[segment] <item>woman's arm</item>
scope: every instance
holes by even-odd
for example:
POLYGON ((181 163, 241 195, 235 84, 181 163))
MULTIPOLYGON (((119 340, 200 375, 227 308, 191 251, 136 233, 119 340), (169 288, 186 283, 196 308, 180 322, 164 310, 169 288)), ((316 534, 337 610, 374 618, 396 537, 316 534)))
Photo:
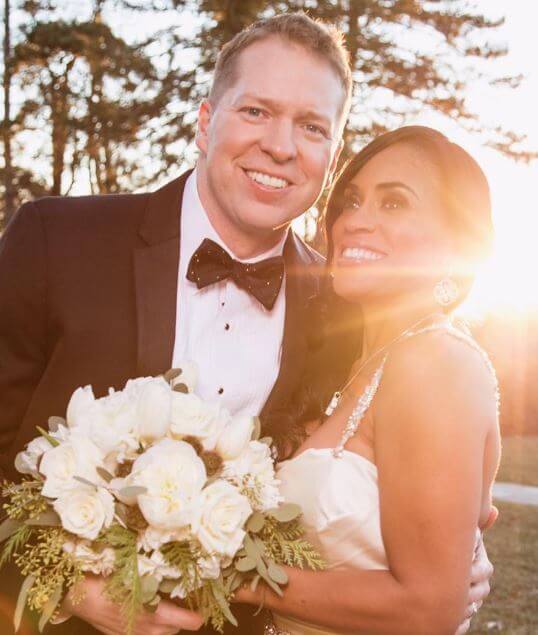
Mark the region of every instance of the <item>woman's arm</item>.
MULTIPOLYGON (((378 466, 382 532, 390 569, 386 571, 361 570, 310 572, 288 569, 290 582, 282 599, 267 591, 265 604, 274 611, 337 630, 358 633, 401 635, 453 635, 464 614, 476 531, 483 509, 486 515, 490 507, 483 504, 496 468, 497 455, 491 465, 484 465, 485 445, 496 438, 497 420, 494 382, 480 355, 458 340, 438 333, 407 341, 390 358, 374 405, 376 462, 378 466)), ((255 601, 246 593, 238 601, 255 601)))

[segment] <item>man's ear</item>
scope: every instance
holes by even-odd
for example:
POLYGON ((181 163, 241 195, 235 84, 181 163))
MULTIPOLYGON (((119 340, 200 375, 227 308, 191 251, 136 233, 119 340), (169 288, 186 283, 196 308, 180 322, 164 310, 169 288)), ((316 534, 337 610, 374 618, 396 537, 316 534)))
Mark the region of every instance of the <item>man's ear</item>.
POLYGON ((205 155, 207 151, 208 143, 209 128, 212 114, 212 105, 208 99, 204 99, 201 103, 199 108, 197 125, 197 129, 195 137, 195 143, 201 153, 205 155))
POLYGON ((328 176, 327 187, 332 185, 338 163, 338 161, 344 146, 344 140, 341 138, 334 153, 329 169, 328 176))

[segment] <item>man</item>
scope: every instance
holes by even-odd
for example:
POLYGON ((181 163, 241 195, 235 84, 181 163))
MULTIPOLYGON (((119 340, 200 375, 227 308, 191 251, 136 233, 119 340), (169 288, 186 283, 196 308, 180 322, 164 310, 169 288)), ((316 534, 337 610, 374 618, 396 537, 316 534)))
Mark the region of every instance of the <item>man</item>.
MULTIPOLYGON (((288 403, 309 361, 309 301, 319 290, 318 257, 289 230, 290 222, 314 204, 336 169, 351 93, 351 77, 345 52, 336 33, 300 14, 289 14, 257 23, 234 38, 220 53, 210 97, 201 104, 196 142, 201 153, 196 168, 152 194, 38 200, 23 206, 7 230, 0 247, 0 442, 4 455, 2 466, 7 473, 16 454, 50 415, 64 413, 69 396, 77 386, 92 384, 97 395, 105 393, 109 386, 121 387, 129 377, 160 374, 185 359, 193 359, 199 366, 198 392, 204 399, 219 400, 233 412, 260 412, 265 417, 288 403)), ((102 581, 89 578, 84 601, 63 607, 105 634, 124 631, 118 610, 101 597, 102 581)), ((197 615, 164 601, 155 614, 142 617, 135 632, 161 634, 199 627, 197 615)), ((83 633, 82 623, 71 620, 56 631, 83 633)), ((356 348, 349 346, 350 360, 356 348)))

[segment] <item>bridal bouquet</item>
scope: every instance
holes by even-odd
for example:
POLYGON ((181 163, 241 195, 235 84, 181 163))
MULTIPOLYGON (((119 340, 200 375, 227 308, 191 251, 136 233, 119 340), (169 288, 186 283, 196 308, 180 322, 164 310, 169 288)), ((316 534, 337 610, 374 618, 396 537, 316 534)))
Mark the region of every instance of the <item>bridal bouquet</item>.
POLYGON ((324 565, 313 547, 302 538, 299 506, 282 502, 270 452, 270 439, 259 439, 259 421, 252 417, 233 417, 218 405, 206 403, 193 393, 194 369, 170 370, 165 376, 130 379, 123 389, 96 399, 90 386, 77 389, 70 399, 65 419, 51 416, 47 427, 16 456, 15 468, 24 475, 22 483, 3 483, 5 521, 0 526, 0 541, 5 541, 0 566, 12 558, 25 579, 21 587, 14 620, 18 630, 25 605, 40 613, 40 630, 53 616, 65 593, 73 586, 74 600, 81 599, 77 586, 87 571, 105 577, 108 597, 121 605, 130 632, 140 609, 155 609, 162 597, 177 598, 203 614, 206 622, 221 631, 226 621, 237 624, 229 606, 236 588, 247 581, 254 586, 262 579, 279 595, 288 579, 280 564, 317 569, 324 565))

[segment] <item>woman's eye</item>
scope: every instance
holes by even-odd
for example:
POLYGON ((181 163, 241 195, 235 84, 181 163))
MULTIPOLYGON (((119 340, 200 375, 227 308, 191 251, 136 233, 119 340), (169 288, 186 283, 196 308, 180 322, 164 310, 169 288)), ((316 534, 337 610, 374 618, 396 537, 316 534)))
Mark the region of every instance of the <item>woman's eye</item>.
POLYGON ((388 210, 396 210, 401 209, 407 206, 405 199, 395 196, 387 196, 382 200, 381 205, 382 208, 388 210))
POLYGON ((346 195, 343 200, 343 209, 358 209, 360 206, 360 202, 357 196, 350 195, 346 195))

